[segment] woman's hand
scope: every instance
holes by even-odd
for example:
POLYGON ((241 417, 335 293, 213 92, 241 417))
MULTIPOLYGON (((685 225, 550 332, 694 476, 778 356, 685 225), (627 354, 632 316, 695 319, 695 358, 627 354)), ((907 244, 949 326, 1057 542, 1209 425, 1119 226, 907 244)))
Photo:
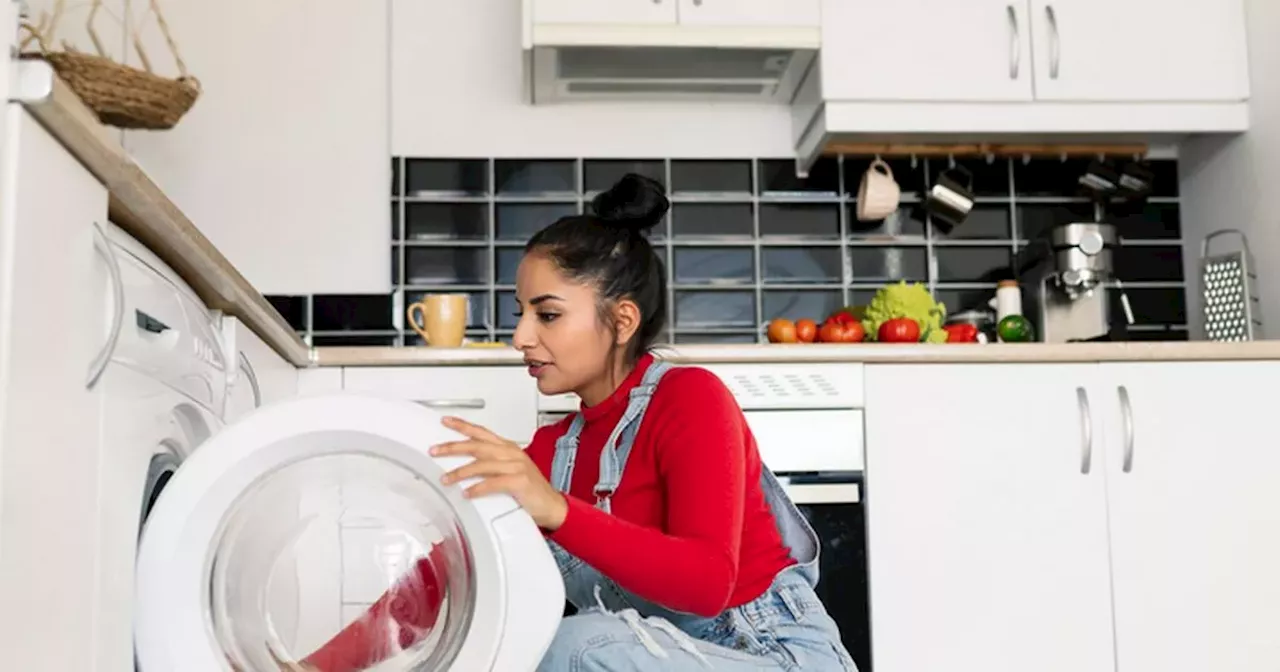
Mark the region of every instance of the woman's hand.
POLYGON ((487 429, 455 417, 446 417, 443 422, 445 426, 468 437, 464 440, 443 443, 431 448, 430 453, 435 456, 469 455, 475 457, 473 461, 445 475, 441 481, 447 486, 469 478, 477 477, 483 480, 467 489, 465 495, 471 498, 497 493, 506 493, 513 497, 541 528, 551 531, 558 529, 567 515, 567 501, 547 480, 521 447, 515 443, 499 437, 487 429))

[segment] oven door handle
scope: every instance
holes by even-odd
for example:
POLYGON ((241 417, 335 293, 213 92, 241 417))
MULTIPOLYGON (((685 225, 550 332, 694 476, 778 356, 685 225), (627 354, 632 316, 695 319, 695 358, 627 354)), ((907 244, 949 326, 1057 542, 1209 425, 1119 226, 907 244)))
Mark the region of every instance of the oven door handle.
POLYGON ((832 504, 846 504, 857 503, 861 501, 861 492, 859 483, 789 483, 784 479, 780 479, 781 486, 793 503, 799 505, 832 504))

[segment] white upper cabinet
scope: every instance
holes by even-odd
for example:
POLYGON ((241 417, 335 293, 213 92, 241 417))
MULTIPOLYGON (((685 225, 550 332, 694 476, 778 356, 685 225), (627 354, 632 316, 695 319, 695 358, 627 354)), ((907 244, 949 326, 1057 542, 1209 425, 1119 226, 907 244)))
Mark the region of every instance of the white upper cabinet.
POLYGON ((677 0, 524 0, 532 3, 533 18, 536 23, 565 24, 640 25, 652 25, 675 24, 678 18, 677 0))
POLYGON ((817 67, 800 83, 791 101, 793 141, 799 170, 804 171, 833 143, 887 137, 915 139, 1033 137, 1045 142, 1104 141, 1115 137, 1166 144, 1186 136, 1207 133, 1237 133, 1249 130, 1249 91, 1244 0, 903 0, 823 0, 821 7, 821 48, 817 67))
POLYGON ((1028 101, 1032 99, 1031 33, 1026 5, 998 0, 893 0, 833 0, 822 6, 822 93, 827 99, 877 101, 1028 101))
POLYGON ((679 0, 679 22, 684 25, 749 27, 772 28, 799 27, 812 28, 820 25, 820 0, 679 0))
POLYGON ((535 24, 595 24, 605 26, 650 26, 677 25, 681 26, 771 28, 797 27, 814 28, 819 25, 821 0, 524 0, 532 4, 532 19, 535 24))
POLYGON ((1035 48, 1036 96, 1039 100, 1087 102, 1199 102, 1247 100, 1249 92, 1245 15, 1240 0, 1032 0, 1032 30, 1035 48))
MULTIPOLYGON (((265 293, 381 293, 391 290, 389 206, 391 171, 389 144, 389 0, 350 3, 293 1, 224 0, 161 3, 190 73, 201 81, 203 92, 188 115, 171 131, 126 133, 125 147, 175 203, 256 288, 265 293)), ((177 72, 164 39, 154 21, 144 21, 139 35, 154 67, 167 76, 177 72)), ((146 4, 133 2, 138 20, 146 4)))

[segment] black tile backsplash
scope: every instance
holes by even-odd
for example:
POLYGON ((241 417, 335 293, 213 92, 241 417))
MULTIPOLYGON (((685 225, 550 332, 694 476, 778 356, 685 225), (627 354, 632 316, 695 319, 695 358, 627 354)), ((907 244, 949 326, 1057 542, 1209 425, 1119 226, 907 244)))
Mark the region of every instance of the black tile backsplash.
POLYGON ((725 194, 744 193, 749 194, 753 192, 752 160, 672 160, 670 166, 671 176, 670 189, 673 194, 678 195, 685 193, 714 193, 725 194))
MULTIPOLYGON (((1087 159, 892 158, 887 161, 902 192, 902 206, 886 220, 860 223, 855 216, 860 179, 874 157, 844 156, 819 159, 805 178, 796 177, 792 158, 718 160, 646 157, 627 159, 500 158, 492 159, 395 158, 390 191, 392 294, 268 297, 289 324, 317 345, 418 345, 418 336, 406 325, 402 307, 433 291, 467 293, 472 303, 468 331, 471 338, 508 340, 516 324, 513 284, 527 237, 556 218, 589 210, 590 198, 628 172, 642 173, 668 185, 673 203, 667 220, 649 235, 668 267, 670 290, 667 342, 726 343, 758 341, 762 325, 774 317, 820 318, 842 305, 866 303, 880 285, 902 279, 927 283, 939 299, 956 309, 965 299, 990 293, 1019 248, 1057 223, 1103 218, 1116 224, 1124 244, 1116 253, 1116 267, 1137 320, 1129 335, 1136 340, 1181 340, 1187 337, 1176 160, 1155 160, 1147 166, 1155 176, 1152 199, 1134 204, 1115 202, 1098 209, 1083 196, 1077 179, 1092 163, 1087 159), (963 225, 947 231, 931 226, 921 204, 930 186, 947 171, 952 178, 970 180, 979 203, 963 225)), ((1111 299, 1119 309, 1118 293, 1111 289, 1111 299)))
POLYGON ((404 164, 404 195, 411 197, 422 194, 437 193, 463 195, 483 195, 489 192, 489 161, 481 159, 405 159, 404 164))
POLYGON ((495 191, 498 195, 578 193, 576 161, 571 160, 556 159, 552 160, 494 160, 495 191))
POLYGON ((356 331, 389 329, 393 328, 392 315, 392 296, 340 295, 315 295, 313 299, 312 329, 317 332, 328 331, 356 331))
POLYGON ((280 314, 293 329, 303 332, 308 331, 308 296, 270 296, 266 299, 280 314))

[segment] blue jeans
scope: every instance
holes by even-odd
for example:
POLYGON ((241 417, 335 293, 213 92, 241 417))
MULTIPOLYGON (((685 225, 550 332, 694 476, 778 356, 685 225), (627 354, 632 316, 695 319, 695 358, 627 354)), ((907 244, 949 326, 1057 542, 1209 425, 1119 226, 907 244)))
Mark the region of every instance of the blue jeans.
POLYGON ((538 668, 538 672, 623 672, 661 670, 679 672, 711 669, 732 672, 758 671, 855 672, 855 665, 841 644, 838 629, 808 582, 793 567, 778 574, 769 590, 752 602, 727 610, 713 619, 699 619, 702 624, 697 632, 685 632, 664 618, 643 618, 633 609, 610 611, 603 604, 564 619, 538 668))

